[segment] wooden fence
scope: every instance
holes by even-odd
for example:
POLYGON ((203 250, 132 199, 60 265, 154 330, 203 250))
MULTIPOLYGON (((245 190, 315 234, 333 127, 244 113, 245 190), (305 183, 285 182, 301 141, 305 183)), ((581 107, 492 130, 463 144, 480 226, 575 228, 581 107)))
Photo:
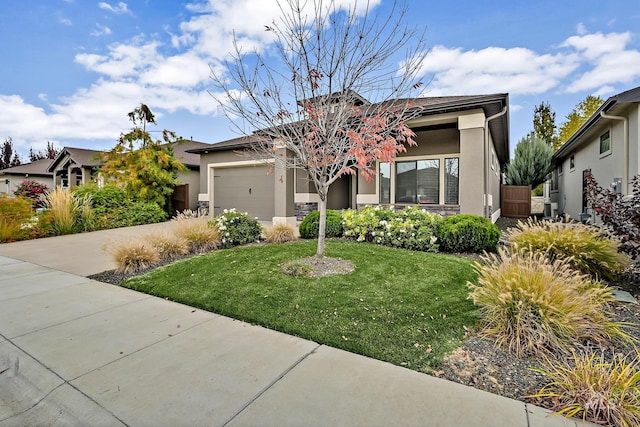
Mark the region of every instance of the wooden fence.
POLYGON ((501 216, 513 218, 525 218, 530 216, 531 212, 531 185, 525 186, 501 185, 501 216))
POLYGON ((171 199, 172 207, 173 212, 181 212, 189 208, 189 186, 190 185, 186 184, 175 186, 171 199))

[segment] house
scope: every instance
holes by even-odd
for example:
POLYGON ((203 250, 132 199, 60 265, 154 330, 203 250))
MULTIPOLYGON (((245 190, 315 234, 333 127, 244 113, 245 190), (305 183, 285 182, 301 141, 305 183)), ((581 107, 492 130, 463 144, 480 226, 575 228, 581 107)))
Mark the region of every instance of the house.
POLYGON ((598 220, 589 209, 584 192, 585 186, 584 175, 590 171, 602 188, 612 188, 623 195, 632 194, 630 179, 640 173, 640 146, 639 142, 640 126, 640 86, 608 98, 602 105, 560 148, 552 157, 554 167, 550 191, 550 198, 552 209, 561 215, 568 215, 573 218, 580 218, 582 213, 586 215, 581 219, 587 219, 587 214, 594 223, 598 220))
MULTIPOLYGON (((52 179, 52 186, 73 187, 87 183, 97 179, 102 160, 99 156, 103 151, 69 147, 64 147, 53 161, 49 161, 48 171, 52 179)), ((182 140, 173 144, 174 156, 182 161, 189 170, 178 175, 178 182, 188 185, 185 202, 190 209, 195 209, 197 205, 200 163, 198 155, 186 151, 211 145, 210 144, 189 140, 182 140)))
POLYGON ((49 166, 48 171, 53 174, 54 187, 60 186, 72 188, 87 183, 96 178, 97 171, 102 162, 99 157, 100 151, 80 148, 64 147, 49 166))
MULTIPOLYGON (((376 179, 369 182, 359 175, 342 177, 331 186, 326 206, 331 209, 356 208, 368 205, 393 205, 397 208, 417 204, 430 211, 443 214, 470 213, 486 216, 495 221, 500 215, 500 188, 502 167, 509 159, 509 137, 508 94, 432 97, 417 98, 411 101, 420 111, 420 115, 406 123, 415 132, 417 145, 398 155, 393 163, 377 163, 376 179)), ((293 223, 317 208, 319 199, 304 170, 280 170, 276 167, 272 174, 267 173, 271 166, 267 160, 255 157, 251 151, 252 140, 252 136, 233 139, 190 151, 200 155, 201 170, 199 202, 208 207, 211 215, 218 215, 223 209, 236 208, 262 220, 293 223)), ((360 97, 360 102, 367 102, 360 97)))
POLYGON ((182 172, 178 174, 178 181, 183 185, 187 185, 186 189, 187 193, 186 198, 189 209, 193 210, 197 209, 200 184, 200 160, 199 155, 190 151, 210 146, 211 144, 190 140, 183 140, 172 144, 174 153, 174 157, 178 159, 188 168, 188 172, 182 172))
POLYGON ((53 188, 53 174, 48 171, 49 166, 53 160, 50 159, 44 159, 0 170, 0 193, 13 194, 19 184, 26 179, 34 180, 42 184, 44 184, 49 188, 53 188))

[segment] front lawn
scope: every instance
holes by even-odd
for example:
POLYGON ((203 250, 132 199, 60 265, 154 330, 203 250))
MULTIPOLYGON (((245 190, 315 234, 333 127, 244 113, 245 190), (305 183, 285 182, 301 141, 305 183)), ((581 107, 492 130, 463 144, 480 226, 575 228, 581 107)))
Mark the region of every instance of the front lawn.
POLYGON ((469 259, 448 255, 409 251, 370 244, 336 240, 329 240, 326 247, 326 255, 350 260, 356 268, 353 273, 318 278, 294 277, 283 274, 281 268, 283 262, 314 255, 317 242, 309 241, 278 245, 256 245, 216 251, 159 268, 147 274, 126 281, 123 286, 207 310, 342 349, 424 372, 431 372, 440 368, 443 358, 462 343, 466 328, 474 326, 479 320, 479 312, 468 299, 467 281, 475 281, 477 276, 469 259))

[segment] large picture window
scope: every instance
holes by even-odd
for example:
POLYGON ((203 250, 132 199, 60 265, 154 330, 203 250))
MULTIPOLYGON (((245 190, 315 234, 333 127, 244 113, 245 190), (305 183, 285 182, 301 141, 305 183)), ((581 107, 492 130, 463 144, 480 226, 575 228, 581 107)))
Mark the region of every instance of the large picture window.
POLYGON ((396 161, 395 163, 379 163, 378 186, 379 203, 388 204, 396 203, 401 204, 459 204, 459 159, 455 157, 449 158, 442 157, 440 158, 396 161))

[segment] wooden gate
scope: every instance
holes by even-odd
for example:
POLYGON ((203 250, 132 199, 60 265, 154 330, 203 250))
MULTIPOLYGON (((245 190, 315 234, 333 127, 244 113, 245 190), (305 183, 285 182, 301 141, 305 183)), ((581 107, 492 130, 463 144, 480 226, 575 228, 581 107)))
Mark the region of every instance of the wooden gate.
POLYGON ((531 210, 531 185, 525 186, 501 185, 501 216, 513 218, 525 218, 530 216, 531 210))
POLYGON ((189 208, 189 186, 190 185, 186 184, 175 186, 171 199, 172 208, 173 212, 181 212, 189 208))

